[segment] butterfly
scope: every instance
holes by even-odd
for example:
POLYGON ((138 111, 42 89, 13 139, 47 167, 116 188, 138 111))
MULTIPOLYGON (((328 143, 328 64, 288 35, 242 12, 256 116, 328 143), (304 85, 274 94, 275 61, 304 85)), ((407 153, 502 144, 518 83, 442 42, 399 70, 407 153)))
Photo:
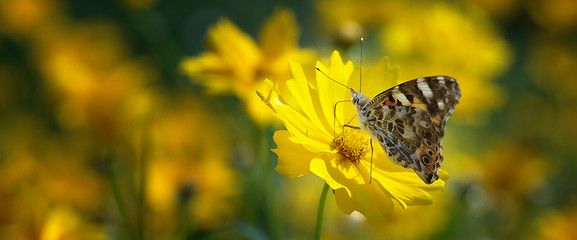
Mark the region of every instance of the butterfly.
POLYGON ((415 79, 395 86, 377 95, 372 100, 361 93, 350 88, 351 94, 351 100, 356 110, 360 128, 370 134, 372 141, 378 141, 390 159, 394 163, 413 170, 426 184, 431 184, 439 178, 438 171, 443 160, 442 149, 442 142, 447 121, 452 114, 461 96, 461 92, 459 86, 454 78, 446 76, 432 76, 415 79))

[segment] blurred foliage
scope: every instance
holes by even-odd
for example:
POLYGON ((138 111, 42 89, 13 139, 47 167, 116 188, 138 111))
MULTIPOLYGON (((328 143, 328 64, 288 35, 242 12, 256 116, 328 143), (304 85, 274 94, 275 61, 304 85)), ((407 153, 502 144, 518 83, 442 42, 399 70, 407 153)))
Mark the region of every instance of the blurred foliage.
POLYGON ((277 162, 272 135, 280 124, 261 116, 269 107, 256 105, 265 77, 275 81, 286 81, 289 60, 302 62, 305 74, 312 74, 315 59, 326 62, 334 49, 358 65, 360 58, 358 39, 364 35, 363 66, 373 66, 384 56, 389 56, 392 65, 401 66, 401 80, 442 73, 459 79, 464 95, 448 125, 444 143, 444 169, 450 174, 444 192, 436 194, 432 205, 396 209, 386 221, 372 221, 357 212, 345 216, 338 208, 330 192, 325 210, 323 239, 576 239, 577 211, 577 2, 570 0, 486 0, 420 1, 416 0, 258 1, 113 0, 101 1, 39 0, 0 0, 0 239, 309 239, 313 235, 318 199, 324 182, 310 175, 290 180, 274 171, 277 162), (204 74, 193 73, 183 65, 238 42, 241 35, 248 42, 219 53, 208 61, 212 71, 225 81, 231 76, 249 76, 240 80, 230 79, 227 88, 242 90, 214 92, 204 74), (233 37, 210 32, 222 25, 237 32, 233 37), (228 60, 235 51, 246 52, 228 60), (247 43, 253 49, 246 54, 247 43))

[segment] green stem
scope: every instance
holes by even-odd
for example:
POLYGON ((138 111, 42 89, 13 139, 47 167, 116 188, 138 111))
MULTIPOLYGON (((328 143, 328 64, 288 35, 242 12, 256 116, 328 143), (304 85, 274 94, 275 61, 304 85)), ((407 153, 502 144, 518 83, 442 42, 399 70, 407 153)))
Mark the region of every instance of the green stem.
POLYGON ((136 239, 133 229, 132 225, 130 222, 126 206, 123 199, 120 187, 120 183, 118 177, 117 169, 118 165, 114 156, 113 153, 108 153, 113 150, 109 150, 107 153, 106 160, 109 180, 111 185, 113 194, 114 200, 116 204, 119 215, 120 228, 121 236, 126 237, 121 234, 125 234, 131 239, 136 239))
POLYGON ((321 235, 322 226, 323 218, 324 208, 329 187, 329 186, 325 181, 325 184, 321 193, 321 197, 320 197, 318 209, 316 227, 314 240, 319 240, 321 235))

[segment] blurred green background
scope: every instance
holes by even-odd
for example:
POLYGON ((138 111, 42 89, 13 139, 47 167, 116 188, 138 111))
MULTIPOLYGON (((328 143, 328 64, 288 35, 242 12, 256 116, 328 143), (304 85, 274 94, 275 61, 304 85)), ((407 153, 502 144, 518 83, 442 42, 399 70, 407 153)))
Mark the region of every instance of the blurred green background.
MULTIPOLYGON (((291 179, 275 173, 276 159, 272 137, 275 130, 283 128, 255 94, 264 78, 278 77, 288 79, 288 63, 268 67, 267 52, 276 46, 262 46, 261 34, 276 13, 288 12, 287 28, 276 28, 294 52, 306 49, 309 62, 326 61, 334 49, 339 50, 345 59, 360 64, 359 37, 365 37, 363 66, 372 66, 381 58, 388 55, 392 64, 400 66, 403 81, 427 75, 449 75, 458 79, 464 95, 448 125, 444 143, 444 168, 450 175, 443 193, 436 195, 434 205, 397 209, 385 222, 373 222, 356 213, 349 216, 340 212, 329 193, 324 220, 322 239, 577 239, 577 30, 577 2, 570 0, 488 0, 406 1, 398 0, 236 1, 120 0, 114 1, 0 0, 0 239, 312 239, 317 203, 324 182, 314 175, 291 179), (227 46, 240 40, 225 34, 206 38, 222 22, 225 16, 255 48, 235 57, 227 46), (243 57, 260 56, 263 63, 253 67, 243 57), (226 60, 234 57, 238 60, 236 67, 226 60), (197 64, 210 55, 215 59, 197 64), (215 77, 223 82, 215 88, 215 77), (244 79, 239 72, 253 77, 244 79), (184 66, 194 60, 192 67, 184 66)), ((275 61, 286 63, 291 57, 272 54, 275 61)))

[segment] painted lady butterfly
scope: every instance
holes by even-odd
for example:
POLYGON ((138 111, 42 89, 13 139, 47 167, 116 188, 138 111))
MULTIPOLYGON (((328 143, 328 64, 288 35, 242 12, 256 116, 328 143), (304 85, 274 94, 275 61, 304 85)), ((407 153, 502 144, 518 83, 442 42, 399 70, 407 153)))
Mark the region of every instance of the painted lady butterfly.
POLYGON ((461 92, 455 79, 447 76, 432 76, 415 79, 398 85, 379 94, 372 99, 365 97, 361 92, 356 92, 350 87, 351 99, 356 109, 360 128, 368 132, 373 140, 378 141, 393 163, 412 169, 425 183, 430 184, 439 179, 438 170, 443 159, 442 150, 442 142, 447 120, 452 114, 461 96, 461 92))

